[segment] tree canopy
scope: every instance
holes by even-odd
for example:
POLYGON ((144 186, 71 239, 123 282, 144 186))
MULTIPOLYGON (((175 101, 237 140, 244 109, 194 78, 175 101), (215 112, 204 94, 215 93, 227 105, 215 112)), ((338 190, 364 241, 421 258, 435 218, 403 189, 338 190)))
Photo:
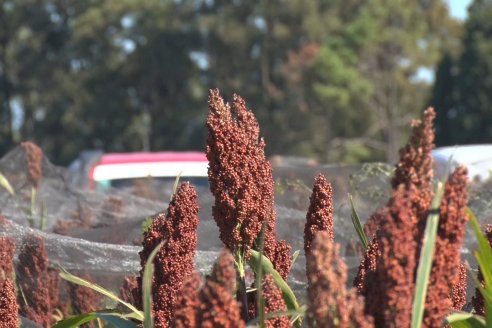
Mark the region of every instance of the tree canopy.
MULTIPOLYGON (((325 162, 352 163, 367 160, 394 160, 406 134, 409 121, 423 109, 430 91, 429 82, 417 79, 420 70, 434 67, 457 40, 461 25, 450 17, 444 0, 421 1, 399 0, 345 1, 311 0, 214 0, 210 1, 114 0, 99 1, 87 0, 0 0, 0 151, 5 152, 20 141, 28 139, 37 142, 55 163, 66 164, 84 149, 101 149, 108 151, 204 149, 207 89, 217 86, 228 99, 234 93, 241 94, 259 118, 269 154, 310 156, 325 162)), ((476 30, 487 36, 484 25, 471 16, 467 23, 464 44, 476 42, 476 30)), ((469 62, 486 53, 486 45, 463 53, 469 62)), ((469 125, 487 124, 471 116, 469 125)), ((476 68, 476 74, 483 73, 487 58, 483 57, 483 67, 476 68)), ((477 10, 477 15, 486 20, 486 10, 477 10)), ((446 92, 448 79, 443 82, 436 80, 446 92)), ((488 86, 465 84, 471 88, 488 86)), ((478 94, 476 98, 475 103, 483 101, 478 94)))

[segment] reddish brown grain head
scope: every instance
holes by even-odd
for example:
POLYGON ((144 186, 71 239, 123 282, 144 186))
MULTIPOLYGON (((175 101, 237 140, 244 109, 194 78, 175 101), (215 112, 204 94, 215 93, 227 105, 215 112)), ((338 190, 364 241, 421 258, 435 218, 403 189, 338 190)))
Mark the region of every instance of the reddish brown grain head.
MULTIPOLYGON (((100 309, 101 299, 100 294, 91 289, 87 287, 75 284, 69 284, 69 294, 71 302, 72 307, 74 314, 82 314, 98 310, 100 309)), ((93 279, 86 273, 82 273, 78 275, 85 280, 90 281, 93 279)), ((89 327, 94 327, 96 326, 90 323, 89 327)))
MULTIPOLYGON (((406 145, 400 151, 400 156, 399 161, 396 165, 394 174, 391 183, 394 192, 402 185, 408 190, 412 186, 419 191, 413 195, 412 203, 418 219, 419 237, 425 227, 425 220, 427 216, 427 211, 430 205, 433 195, 432 189, 433 165, 432 151, 435 147, 434 143, 435 135, 433 127, 433 123, 435 116, 435 110, 430 107, 424 111, 422 120, 416 120, 411 123, 412 129, 410 138, 406 145)), ((381 225, 381 217, 376 213, 367 220, 365 227, 366 234, 370 235, 375 234, 377 230, 381 225)), ((419 247, 415 250, 419 252, 419 247)))
POLYGON ((422 120, 417 120, 412 122, 412 131, 410 139, 406 146, 400 150, 400 159, 396 166, 395 172, 392 181, 392 186, 395 191, 401 183, 407 187, 411 184, 415 186, 419 192, 415 203, 418 216, 426 212, 432 199, 432 186, 431 184, 433 176, 433 161, 431 153, 435 146, 434 144, 435 134, 433 126, 433 122, 435 118, 435 112, 433 108, 429 107, 423 114, 422 120))
POLYGON ((42 171, 42 167, 43 151, 38 146, 33 143, 28 141, 29 142, 22 142, 21 145, 25 153, 27 165, 27 171, 29 182, 36 188, 38 187, 41 180, 43 176, 42 171))
POLYGON ((339 246, 333 243, 329 238, 329 233, 325 231, 317 233, 310 253, 307 258, 308 291, 309 313, 310 320, 315 321, 318 327, 342 327, 347 328, 357 326, 356 323, 361 322, 367 322, 361 327, 373 327, 373 322, 372 318, 364 314, 364 305, 362 297, 357 297, 354 290, 346 291, 347 267, 339 255, 339 246), (354 319, 359 316, 360 318, 354 319))
POLYGON ((247 109, 245 102, 240 96, 234 94, 232 106, 224 102, 217 89, 209 91, 209 114, 207 120, 208 135, 206 152, 209 163, 209 168, 208 172, 211 191, 215 198, 215 202, 212 211, 220 232, 220 238, 233 254, 238 250, 246 252, 253 247, 264 221, 266 222, 264 252, 281 274, 286 278, 290 264, 290 245, 276 241, 276 232, 274 206, 274 185, 271 164, 266 160, 264 151, 265 143, 259 136, 259 126, 252 112, 247 109))
POLYGON ((18 303, 20 306, 20 314, 45 327, 49 327, 51 322, 51 314, 52 308, 50 302, 50 278, 48 274, 48 259, 45 247, 44 241, 40 236, 31 235, 25 238, 19 252, 19 262, 17 268, 17 276, 19 288, 21 288, 26 299, 30 301, 26 304, 20 292, 18 296, 18 303))
POLYGON ((211 277, 209 277, 203 285, 198 273, 191 274, 183 285, 176 303, 176 310, 173 323, 173 327, 180 328, 193 328, 197 327, 218 328, 222 328, 245 327, 245 324, 240 315, 240 306, 229 291, 211 277))
POLYGON ((14 285, 10 278, 4 280, 0 278, 0 328, 14 328, 19 327, 19 323, 18 306, 16 300, 16 295, 14 285))
POLYGON ((198 312, 200 309, 200 304, 199 293, 202 283, 201 279, 198 273, 195 272, 189 276, 184 282, 177 299, 175 313, 172 326, 176 328, 190 328, 198 326, 197 317, 198 312))
MULTIPOLYGON (((276 285, 272 276, 268 275, 264 277, 262 288, 262 295, 264 299, 265 305, 265 314, 273 312, 286 311, 287 309, 280 290, 276 285)), ((266 320, 266 327, 271 328, 287 328, 292 327, 289 317, 285 316, 281 316, 266 320)))
MULTIPOLYGON (((467 171, 465 167, 458 167, 449 177, 446 183, 443 197, 439 211, 439 224, 435 246, 434 256, 431 273, 429 279, 429 286, 433 287, 428 289, 423 322, 426 327, 435 327, 441 325, 453 306, 452 294, 453 290, 453 286, 458 286, 460 280, 461 250, 467 221, 466 208, 468 199, 467 182, 467 171)), ((466 299, 466 295, 461 295, 460 299, 466 299)))
POLYGON ((461 311, 466 304, 467 298, 466 299, 467 283, 467 268, 465 264, 461 262, 459 269, 459 277, 456 283, 452 285, 451 292, 452 308, 457 311, 461 311))
POLYGON ((222 328, 245 327, 245 324, 241 317, 240 305, 229 292, 225 288, 208 279, 200 292, 200 309, 197 318, 201 327, 208 328, 222 328))
POLYGON ((321 174, 316 177, 313 188, 312 194, 310 198, 310 205, 306 217, 306 221, 304 231, 304 248, 306 256, 309 254, 311 247, 313 241, 316 233, 320 231, 327 231, 330 240, 333 241, 333 193, 331 185, 322 174, 321 174))
POLYGON ((354 286, 357 290, 360 295, 366 296, 370 293, 374 293, 373 288, 377 289, 375 280, 376 266, 377 260, 380 255, 379 247, 377 238, 374 237, 370 243, 365 251, 363 259, 361 262, 357 275, 354 280, 354 286))
POLYGON ((138 285, 137 278, 134 276, 125 276, 123 280, 122 284, 120 287, 120 298, 124 301, 131 304, 135 304, 133 297, 133 290, 138 289, 138 285))
POLYGON ((210 279, 223 287, 227 290, 232 294, 236 291, 236 271, 234 265, 234 259, 231 253, 227 249, 221 250, 221 252, 217 260, 214 265, 210 279))
POLYGON ((13 278, 13 259, 15 252, 15 244, 11 238, 5 237, 0 237, 0 280, 7 278, 13 278))
MULTIPOLYGON (((156 327, 168 327, 173 316, 177 295, 186 277, 194 271, 194 258, 196 250, 198 217, 197 195, 195 189, 188 183, 182 183, 168 206, 167 214, 161 213, 155 217, 150 227, 144 236, 143 249, 140 254, 142 268, 144 267, 151 252, 160 242, 164 243, 154 260, 155 268, 153 280, 153 310, 156 327)), ((134 296, 136 303, 141 297, 141 292, 136 292, 134 296)), ((137 291, 141 290, 141 278, 137 280, 139 284, 137 291)), ((142 269, 140 278, 144 274, 142 269)))
POLYGON ((376 290, 366 294, 366 312, 374 316, 376 327, 410 327, 414 288, 414 278, 416 267, 416 252, 417 244, 415 236, 417 235, 417 219, 413 205, 413 201, 417 192, 415 188, 411 187, 407 190, 403 185, 398 190, 394 192, 384 216, 382 216, 381 225, 377 236, 380 255, 376 263, 376 269, 374 283, 376 290))

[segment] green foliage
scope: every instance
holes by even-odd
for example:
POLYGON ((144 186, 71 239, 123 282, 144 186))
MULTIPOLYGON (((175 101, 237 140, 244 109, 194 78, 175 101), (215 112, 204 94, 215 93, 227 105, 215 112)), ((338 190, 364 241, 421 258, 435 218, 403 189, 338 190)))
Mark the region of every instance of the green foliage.
POLYGON ((288 310, 299 311, 299 306, 295 295, 291 289, 288 285, 282 278, 278 272, 274 269, 273 265, 269 259, 265 256, 261 256, 259 252, 251 249, 249 258, 248 263, 253 270, 256 270, 260 265, 262 271, 265 274, 271 274, 274 280, 276 285, 282 292, 283 298, 288 310))
POLYGON ((8 191, 11 195, 15 195, 15 192, 12 187, 10 183, 6 177, 1 173, 0 174, 0 186, 1 186, 8 191))
POLYGON ((477 219, 472 211, 468 209, 467 213, 473 228, 475 235, 477 239, 479 248, 474 253, 476 259, 479 265, 480 270, 484 279, 484 286, 479 282, 475 275, 474 278, 475 282, 484 300, 485 310, 485 317, 470 313, 457 312, 450 315, 446 318, 447 323, 451 325, 454 328, 479 328, 490 327, 492 324, 492 249, 486 237, 482 232, 477 219))
POLYGON ((476 0, 470 5, 468 18, 464 25, 464 32, 460 42, 456 42, 458 51, 451 49, 441 60, 436 73, 436 79, 431 100, 431 104, 437 107, 440 119, 436 121, 437 143, 443 145, 447 145, 467 143, 483 143, 490 142, 492 135, 490 128, 492 121, 492 81, 491 77, 492 67, 492 2, 476 0))
POLYGON ((435 64, 445 46, 455 38, 456 23, 450 19, 444 0, 427 2, 402 0, 390 2, 380 0, 365 2, 355 1, 290 0, 252 1, 170 1, 150 0, 138 3, 130 0, 82 1, 43 0, 32 4, 28 1, 1 0, 0 9, 3 25, 0 35, 0 66, 7 69, 0 71, 0 122, 0 152, 4 153, 22 139, 36 140, 54 162, 66 164, 84 149, 100 148, 108 151, 174 149, 201 149, 205 134, 203 100, 209 87, 220 87, 226 96, 239 91, 254 110, 263 128, 262 133, 269 142, 268 152, 317 157, 323 161, 352 163, 377 159, 393 160, 405 134, 409 116, 420 106, 414 102, 427 96, 428 85, 414 80, 418 70, 435 64))
POLYGON ((367 249, 369 243, 364 231, 362 224, 361 224, 359 216, 356 210, 353 202, 352 195, 348 194, 350 195, 348 195, 351 208, 351 216, 352 222, 357 233, 361 243, 365 250, 366 249, 367 249))
POLYGON ((154 272, 155 267, 153 262, 155 257, 163 245, 162 241, 151 253, 148 258, 146 264, 144 268, 144 273, 142 281, 142 294, 143 300, 142 300, 144 315, 144 319, 143 324, 144 328, 153 328, 152 303, 152 284, 154 272))

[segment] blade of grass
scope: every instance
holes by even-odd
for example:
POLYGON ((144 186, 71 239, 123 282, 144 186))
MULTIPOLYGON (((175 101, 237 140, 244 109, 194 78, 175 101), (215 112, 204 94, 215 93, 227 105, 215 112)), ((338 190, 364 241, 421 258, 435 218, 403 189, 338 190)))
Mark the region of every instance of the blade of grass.
POLYGON ((492 248, 489 243, 489 242, 481 230, 477 219, 473 212, 469 209, 466 210, 471 223, 479 245, 479 249, 474 253, 480 268, 484 282, 484 286, 483 288, 480 282, 476 281, 476 284, 480 291, 484 299, 485 311, 485 319, 488 324, 492 324, 492 248))
POLYGON ((454 328, 483 328, 487 327, 485 320, 483 317, 470 313, 462 312, 456 312, 446 317, 446 323, 450 325, 454 328))
POLYGON ((46 203, 43 199, 42 206, 42 212, 41 216, 40 225, 39 229, 42 231, 46 228, 47 222, 47 210, 46 203))
POLYGON ((78 327, 86 323, 90 322, 94 320, 101 319, 107 322, 116 327, 123 328, 136 328, 139 326, 133 322, 128 320, 123 314, 110 312, 91 312, 83 314, 72 316, 59 322, 52 326, 54 328, 67 328, 78 327))
POLYGON ((421 253, 417 270, 417 277, 415 289, 415 295, 412 310, 412 319, 411 328, 420 328, 422 324, 424 309, 429 278, 431 270, 436 237, 438 228, 439 216, 439 208, 443 195, 444 189, 442 183, 438 183, 436 192, 431 204, 431 209, 427 218, 426 226, 424 234, 421 253))
MULTIPOLYGON (((295 318, 296 317, 301 317, 305 315, 306 308, 303 306, 296 310, 278 311, 270 312, 265 315, 265 319, 269 319, 286 316, 295 318)), ((248 327, 250 326, 254 326, 256 327, 259 323, 259 317, 257 317, 252 320, 248 322, 248 327)))
POLYGON ((182 170, 176 177, 175 180, 173 187, 173 190, 170 201, 172 200, 172 198, 176 192, 177 190, 180 179, 183 172, 182 170))
POLYGON ((266 222, 263 222, 258 238, 259 263, 255 271, 256 273, 256 289, 257 287, 256 296, 258 316, 260 328, 266 328, 265 317, 265 300, 263 296, 262 286, 263 276, 262 263, 263 259, 264 241, 264 237, 266 225, 266 222))
POLYGON ((153 261, 155 257, 161 248, 164 242, 161 242, 151 253, 148 259, 144 268, 144 272, 142 284, 143 296, 142 294, 143 300, 142 300, 144 315, 144 321, 143 323, 145 328, 153 328, 152 305, 152 292, 151 294, 152 286, 152 280, 154 272, 155 267, 153 261))
MULTIPOLYGON (((267 274, 271 274, 274 280, 276 285, 282 292, 283 298, 288 310, 298 310, 299 306, 295 295, 291 289, 288 285, 274 268, 272 263, 267 257, 263 255, 260 263, 260 253, 254 250, 251 250, 249 260, 248 258, 248 263, 254 271, 261 263, 262 270, 267 274)), ((300 325, 300 320, 296 321, 296 325, 300 325)))
POLYGON ((15 192, 7 178, 1 173, 0 174, 0 186, 1 186, 8 191, 11 195, 15 195, 15 192))
POLYGON ((353 201, 352 195, 348 193, 349 200, 351 207, 351 216, 352 222, 362 244, 365 250, 368 246, 368 240, 366 236, 358 214, 355 208, 353 201))
POLYGON ((296 261, 297 260, 300 253, 300 250, 297 250, 293 253, 292 257, 291 270, 294 265, 296 261))
POLYGON ((145 319, 143 313, 133 306, 133 305, 122 300, 110 291, 98 285, 85 280, 81 278, 71 274, 63 268, 60 268, 61 272, 59 273, 60 277, 72 283, 90 288, 99 293, 111 299, 120 303, 135 313, 135 319, 142 321, 145 319))

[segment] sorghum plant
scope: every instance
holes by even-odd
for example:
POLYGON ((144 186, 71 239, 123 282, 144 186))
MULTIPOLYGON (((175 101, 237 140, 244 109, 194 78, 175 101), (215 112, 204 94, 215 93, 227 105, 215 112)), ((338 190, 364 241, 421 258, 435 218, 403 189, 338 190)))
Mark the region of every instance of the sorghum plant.
POLYGON ((44 327, 50 327, 51 321, 52 307, 50 303, 50 278, 48 274, 48 259, 45 247, 44 241, 41 236, 29 235, 24 239, 19 252, 19 262, 17 268, 17 277, 18 285, 28 302, 27 305, 20 292, 18 295, 18 302, 20 309, 19 313, 44 327))
POLYGON ((203 285, 199 276, 197 273, 190 275, 181 290, 176 305, 176 310, 173 325, 177 328, 212 327, 222 328, 245 327, 245 324, 241 317, 240 306, 233 297, 233 293, 236 277, 232 255, 228 252, 223 251, 219 257, 215 265, 211 276, 208 277, 203 285))
MULTIPOLYGON (((476 288, 475 291, 475 295, 473 296, 471 301, 475 312, 477 314, 483 316, 485 315, 485 306, 483 297, 478 288, 476 288)), ((491 247, 492 247, 492 224, 488 224, 485 229, 485 235, 487 238, 491 247)), ((478 278, 482 285, 484 284, 484 280, 479 268, 478 278)))
MULTIPOLYGON (((233 254, 240 266, 248 250, 255 247, 255 242, 261 229, 263 222, 266 222, 264 252, 285 280, 290 269, 290 246, 284 241, 276 241, 276 233, 274 203, 274 185, 271 166, 264 155, 265 141, 259 137, 259 126, 252 112, 247 109, 244 101, 239 95, 234 95, 232 105, 226 104, 219 94, 219 90, 211 90, 209 96, 209 112, 207 123, 209 133, 207 143, 207 157, 209 161, 209 178, 211 191, 215 198, 215 202, 212 210, 214 218, 220 230, 220 238, 233 254)), ((243 274, 243 268, 239 267, 239 273, 243 274)))
POLYGON ((308 294, 309 304, 309 321, 317 327, 324 327, 328 328, 337 327, 342 328, 361 327, 370 328, 374 327, 373 321, 372 317, 364 314, 364 306, 363 297, 356 295, 355 289, 346 290, 347 269, 345 264, 339 256, 339 246, 333 243, 328 231, 321 231, 316 234, 311 251, 307 257, 308 294))
MULTIPOLYGON (((167 214, 161 213, 154 217, 151 225, 144 235, 143 248, 140 254, 142 268, 144 268, 150 254, 159 243, 164 242, 154 261, 155 269, 152 286, 154 323, 156 327, 169 327, 175 311, 176 299, 184 281, 194 270, 194 258, 196 250, 198 217, 197 195, 195 189, 188 183, 184 183, 179 186, 168 207, 167 214)), ((141 285, 143 270, 138 280, 138 287, 134 293, 134 300, 139 306, 142 298, 141 285)))

